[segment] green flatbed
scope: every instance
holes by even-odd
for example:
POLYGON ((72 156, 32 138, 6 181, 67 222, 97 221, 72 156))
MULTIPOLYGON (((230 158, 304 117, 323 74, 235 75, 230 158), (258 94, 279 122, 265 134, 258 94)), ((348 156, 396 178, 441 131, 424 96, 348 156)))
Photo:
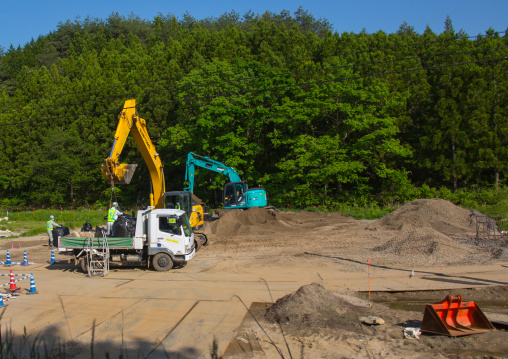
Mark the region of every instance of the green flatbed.
MULTIPOLYGON (((87 248, 89 244, 89 238, 87 237, 84 238, 80 237, 60 237, 60 247, 68 249, 80 249, 87 248)), ((133 238, 107 237, 107 242, 110 249, 131 249, 134 247, 133 238)), ((91 241, 91 246, 94 248, 102 248, 103 244, 103 238, 94 237, 90 237, 91 241)))

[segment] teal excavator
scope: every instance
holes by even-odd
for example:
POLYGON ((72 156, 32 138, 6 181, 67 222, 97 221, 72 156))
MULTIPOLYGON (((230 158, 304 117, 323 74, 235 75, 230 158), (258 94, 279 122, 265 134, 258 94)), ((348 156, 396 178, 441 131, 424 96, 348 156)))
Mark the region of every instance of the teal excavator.
POLYGON ((267 198, 266 189, 259 187, 249 189, 247 181, 242 181, 239 175, 235 169, 213 159, 190 152, 187 157, 185 181, 190 184, 183 190, 193 192, 195 176, 195 171, 196 167, 202 168, 222 174, 228 177, 230 182, 226 183, 223 190, 223 201, 224 209, 246 209, 254 207, 263 207, 267 206, 267 198))

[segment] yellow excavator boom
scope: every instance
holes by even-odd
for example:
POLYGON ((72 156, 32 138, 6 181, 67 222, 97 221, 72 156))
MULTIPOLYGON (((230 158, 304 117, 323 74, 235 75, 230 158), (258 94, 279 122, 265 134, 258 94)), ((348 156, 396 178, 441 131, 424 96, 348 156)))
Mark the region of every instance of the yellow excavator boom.
POLYGON ((119 116, 119 120, 114 138, 114 142, 109 157, 105 159, 105 163, 101 168, 103 176, 108 183, 112 185, 119 184, 129 184, 136 168, 138 164, 126 164, 117 162, 124 146, 129 133, 131 133, 138 147, 149 170, 152 184, 152 192, 150 195, 150 205, 156 208, 163 208, 163 197, 165 189, 163 166, 158 154, 148 134, 145 120, 139 117, 136 107, 136 99, 126 100, 123 109, 119 116))

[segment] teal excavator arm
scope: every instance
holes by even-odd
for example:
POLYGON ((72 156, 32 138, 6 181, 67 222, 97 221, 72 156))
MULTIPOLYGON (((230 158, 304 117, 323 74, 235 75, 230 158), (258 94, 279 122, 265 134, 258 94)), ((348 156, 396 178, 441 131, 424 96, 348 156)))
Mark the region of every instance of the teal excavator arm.
POLYGON ((189 152, 186 164, 186 173, 185 180, 190 185, 183 190, 193 192, 195 176, 195 170, 196 166, 223 174, 229 178, 229 183, 224 184, 223 195, 222 193, 224 209, 245 209, 253 207, 263 207, 267 205, 267 198, 265 188, 257 188, 249 189, 246 181, 242 181, 236 170, 219 162, 204 156, 197 155, 191 152, 189 152))
POLYGON ((188 187, 183 189, 187 191, 193 192, 195 172, 195 168, 196 166, 220 173, 229 177, 230 182, 240 182, 241 180, 239 175, 236 170, 223 164, 223 163, 216 161, 205 156, 201 156, 190 152, 188 155, 186 165, 186 172, 185 181, 189 183, 188 187))

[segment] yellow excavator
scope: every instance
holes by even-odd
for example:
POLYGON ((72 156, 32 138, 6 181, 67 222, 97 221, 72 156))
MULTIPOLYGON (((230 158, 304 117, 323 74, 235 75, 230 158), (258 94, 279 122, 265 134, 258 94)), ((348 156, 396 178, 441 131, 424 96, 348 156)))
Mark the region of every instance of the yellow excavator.
POLYGON ((183 191, 165 192, 164 167, 147 131, 146 121, 139 116, 136 106, 136 99, 125 100, 123 109, 119 116, 119 120, 116 131, 112 148, 109 157, 105 159, 105 164, 102 165, 101 169, 103 176, 107 183, 113 186, 119 184, 130 184, 137 164, 131 164, 119 163, 119 158, 124 146, 129 133, 131 133, 138 147, 149 170, 151 181, 150 206, 156 209, 170 207, 181 209, 187 212, 190 224, 196 236, 198 244, 205 245, 207 241, 206 235, 200 233, 196 233, 195 231, 203 226, 204 222, 203 206, 195 201, 192 197, 192 193, 188 191, 183 191))

